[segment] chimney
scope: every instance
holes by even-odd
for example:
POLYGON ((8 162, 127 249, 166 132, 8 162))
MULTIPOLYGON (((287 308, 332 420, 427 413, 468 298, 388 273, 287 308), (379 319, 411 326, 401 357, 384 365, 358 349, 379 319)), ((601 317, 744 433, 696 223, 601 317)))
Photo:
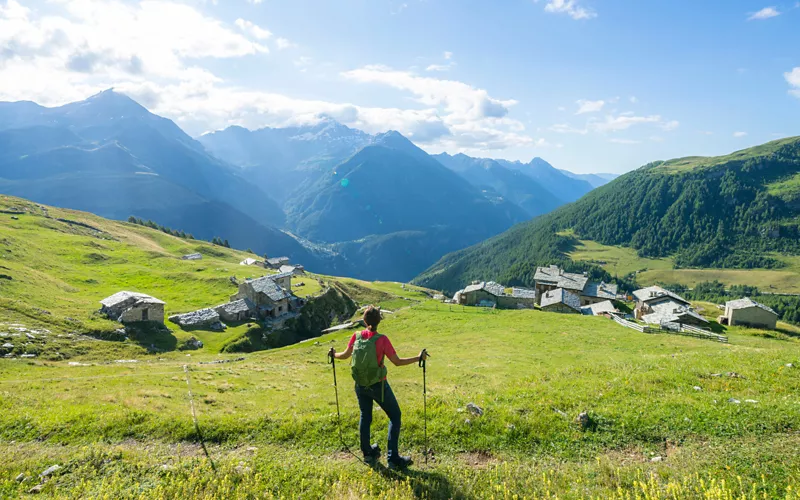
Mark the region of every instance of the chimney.
POLYGON ((584 277, 588 277, 588 272, 586 271, 584 271, 583 274, 584 277))

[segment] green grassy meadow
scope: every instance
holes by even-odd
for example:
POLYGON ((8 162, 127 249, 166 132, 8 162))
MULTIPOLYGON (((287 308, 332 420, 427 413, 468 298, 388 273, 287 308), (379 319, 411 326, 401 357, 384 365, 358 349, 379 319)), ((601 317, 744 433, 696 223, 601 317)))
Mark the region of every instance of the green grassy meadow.
MULTIPOLYGON (((537 311, 498 311, 447 305, 428 299, 429 291, 409 285, 309 275, 295 292, 312 295, 322 289, 317 279, 334 283, 360 304, 375 302, 390 310, 379 330, 389 336, 401 356, 413 356, 426 347, 432 355, 428 365, 428 430, 432 459, 424 466, 422 370, 415 365, 389 368, 389 380, 404 412, 400 451, 413 455, 417 465, 403 473, 368 468, 349 455, 339 441, 332 372, 325 355, 329 348, 344 349, 352 331, 329 334, 284 348, 248 354, 220 354, 222 347, 249 328, 241 324, 221 333, 169 329, 177 342, 194 335, 206 342, 202 350, 153 352, 133 340, 99 340, 96 335, 119 327, 95 315, 98 300, 121 289, 143 291, 167 301, 168 314, 223 302, 234 290, 228 276, 243 278, 259 270, 237 265, 247 254, 71 211, 32 206, 16 220, 0 212, 0 272, 13 278, 0 281, 0 341, 20 343, 11 325, 51 330, 44 345, 30 339, 22 349, 39 349, 39 357, 0 360, 0 498, 24 497, 36 487, 40 496, 63 498, 623 498, 797 498, 800 485, 800 433, 800 329, 781 324, 778 332, 728 327, 729 344, 663 334, 642 334, 607 319, 537 311), (188 367, 198 422, 215 467, 204 456, 192 419, 184 366, 188 367), (182 261, 180 256, 195 250, 205 254, 202 262, 182 261), (79 221, 101 230, 59 222, 56 217, 79 221), (38 475, 54 464, 61 467, 42 481, 38 475), (465 409, 469 402, 484 409, 480 417, 465 409), (575 420, 582 411, 590 417, 584 428, 575 420)), ((336 364, 344 440, 356 449, 358 411, 346 362, 336 364)), ((385 448, 387 418, 376 409, 372 440, 385 448)), ((0 197, 0 210, 23 206, 23 200, 0 197)), ((622 252, 602 258, 634 266, 622 252)), ((710 319, 719 314, 713 304, 698 304, 710 319)))
POLYGON ((764 292, 781 293, 800 293, 800 257, 794 256, 772 255, 785 263, 785 267, 777 269, 675 269, 672 258, 662 258, 658 259, 639 257, 633 248, 604 245, 590 240, 580 240, 574 250, 568 254, 571 259, 596 263, 613 275, 624 276, 635 272, 638 283, 645 286, 657 283, 679 283, 691 287, 701 282, 717 280, 728 285, 754 285, 764 292))

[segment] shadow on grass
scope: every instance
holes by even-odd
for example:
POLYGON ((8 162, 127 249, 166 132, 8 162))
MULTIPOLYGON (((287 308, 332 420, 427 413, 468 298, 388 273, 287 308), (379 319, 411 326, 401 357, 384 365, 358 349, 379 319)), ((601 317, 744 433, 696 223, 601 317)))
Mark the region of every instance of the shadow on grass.
POLYGON ((157 322, 142 322, 126 326, 126 332, 130 340, 149 350, 160 351, 172 351, 176 350, 178 341, 171 331, 163 325, 157 322))
POLYGON ((790 337, 795 338, 800 338, 800 334, 796 331, 791 330, 782 328, 778 328, 776 327, 775 331, 790 337))
POLYGON ((719 334, 724 334, 727 330, 724 326, 720 324, 716 321, 710 321, 708 325, 709 329, 714 333, 719 334))
POLYGON ((389 469, 382 464, 378 463, 373 469, 387 479, 394 480, 408 481, 416 498, 437 499, 450 499, 467 498, 465 494, 456 489, 446 476, 437 472, 412 468, 401 470, 395 470, 389 469))

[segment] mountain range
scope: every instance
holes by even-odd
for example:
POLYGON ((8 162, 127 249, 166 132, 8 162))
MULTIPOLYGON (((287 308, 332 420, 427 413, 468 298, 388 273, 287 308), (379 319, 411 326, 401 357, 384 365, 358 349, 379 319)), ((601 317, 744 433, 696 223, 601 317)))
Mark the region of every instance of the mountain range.
POLYGON ((593 188, 591 181, 556 169, 538 157, 528 163, 445 155, 430 156, 396 131, 373 136, 329 119, 307 126, 250 130, 235 126, 192 139, 173 122, 152 113, 125 95, 108 90, 81 101, 50 109, 31 102, 0 102, 0 191, 48 204, 89 211, 108 218, 125 219, 132 215, 208 239, 216 236, 229 240, 233 246, 271 255, 284 254, 320 272, 337 272, 368 279, 409 280, 446 254, 476 243, 574 200, 593 188))
POLYGON ((579 240, 590 240, 606 245, 632 248, 642 257, 670 257, 678 268, 778 269, 790 265, 792 257, 800 254, 800 137, 791 137, 719 157, 691 157, 650 163, 590 192, 574 203, 564 206, 469 248, 448 254, 414 281, 432 288, 453 291, 476 279, 493 279, 510 284, 531 285, 536 266, 559 263, 566 268, 601 273, 590 265, 570 261, 568 254, 579 240))

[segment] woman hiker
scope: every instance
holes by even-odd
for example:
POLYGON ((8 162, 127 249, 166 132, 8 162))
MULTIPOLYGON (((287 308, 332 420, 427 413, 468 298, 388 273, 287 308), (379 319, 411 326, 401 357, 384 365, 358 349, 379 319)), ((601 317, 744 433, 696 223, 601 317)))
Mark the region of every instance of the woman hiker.
POLYGON ((346 350, 337 354, 335 348, 331 348, 329 355, 341 360, 348 359, 352 354, 351 370, 355 383, 355 391, 360 409, 360 420, 359 425, 361 449, 368 464, 374 465, 380 456, 380 446, 370 444, 370 429, 372 421, 373 401, 377 402, 389 418, 388 453, 388 468, 405 468, 413 463, 410 457, 399 456, 398 443, 401 424, 401 410, 390 386, 386 380, 387 369, 384 363, 386 357, 396 366, 403 366, 417 363, 428 356, 424 350, 416 357, 399 358, 388 337, 376 332, 381 319, 380 309, 373 306, 368 306, 363 316, 367 329, 352 336, 346 350))

